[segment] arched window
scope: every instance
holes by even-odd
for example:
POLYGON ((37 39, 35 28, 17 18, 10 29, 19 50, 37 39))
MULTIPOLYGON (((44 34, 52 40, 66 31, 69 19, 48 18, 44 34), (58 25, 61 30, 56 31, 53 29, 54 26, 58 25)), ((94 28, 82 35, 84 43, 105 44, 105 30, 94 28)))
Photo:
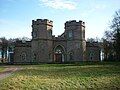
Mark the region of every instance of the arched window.
POLYGON ((55 53, 56 53, 60 54, 64 52, 63 48, 59 45, 59 47, 58 45, 55 49, 55 53))
POLYGON ((22 61, 26 61, 26 53, 25 52, 21 54, 21 59, 22 61))
POLYGON ((73 37, 73 33, 71 29, 68 33, 68 37, 71 38, 73 37))
POLYGON ((32 33, 33 38, 36 38, 37 37, 37 33, 38 32, 34 31, 32 33))
POLYGON ((73 60, 73 53, 71 51, 69 54, 69 60, 73 60))
POLYGON ((94 60, 93 59, 94 54, 93 51, 90 51, 90 60, 94 60))
POLYGON ((36 54, 34 53, 33 59, 36 60, 36 54))

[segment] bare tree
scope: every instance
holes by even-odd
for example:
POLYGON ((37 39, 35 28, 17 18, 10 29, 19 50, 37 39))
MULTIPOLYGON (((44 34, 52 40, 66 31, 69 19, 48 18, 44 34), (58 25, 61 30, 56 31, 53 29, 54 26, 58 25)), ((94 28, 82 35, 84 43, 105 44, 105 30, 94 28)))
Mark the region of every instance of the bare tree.
POLYGON ((92 42, 90 43, 95 42, 100 42, 100 40, 97 36, 96 38, 87 38, 87 42, 92 42))
POLYGON ((1 51, 2 57, 1 62, 3 63, 7 58, 7 53, 8 41, 5 37, 1 37, 3 38, 0 38, 1 42, 1 51))
POLYGON ((114 40, 113 38, 114 42, 114 49, 116 57, 117 58, 115 59, 120 61, 120 8, 117 12, 116 10, 114 17, 112 21, 111 28, 112 30, 113 28, 114 40))
POLYGON ((120 10, 118 10, 117 12, 116 10, 114 17, 110 26, 110 29, 112 30, 106 31, 105 31, 103 43, 105 58, 109 60, 111 59, 114 60, 120 60, 120 10))

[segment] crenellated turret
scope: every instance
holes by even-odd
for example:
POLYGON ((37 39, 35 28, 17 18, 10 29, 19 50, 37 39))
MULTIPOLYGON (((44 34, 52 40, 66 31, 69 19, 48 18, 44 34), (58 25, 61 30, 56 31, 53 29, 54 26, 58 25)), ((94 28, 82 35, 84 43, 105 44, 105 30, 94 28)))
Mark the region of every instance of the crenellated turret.
POLYGON ((74 26, 84 26, 85 28, 85 22, 81 21, 81 19, 78 23, 76 20, 69 20, 71 21, 67 21, 65 24, 65 27, 74 26))
POLYGON ((68 39, 72 40, 72 39, 76 40, 74 39, 85 40, 85 22, 81 21, 81 19, 78 23, 76 20, 70 20, 72 21, 67 21, 65 24, 65 34, 67 38, 68 39))
POLYGON ((53 21, 46 19, 38 19, 36 20, 32 20, 32 25, 48 25, 53 27, 53 21))
POLYGON ((53 21, 46 19, 39 19, 35 20, 32 20, 32 38, 35 39, 52 39, 52 33, 53 21))

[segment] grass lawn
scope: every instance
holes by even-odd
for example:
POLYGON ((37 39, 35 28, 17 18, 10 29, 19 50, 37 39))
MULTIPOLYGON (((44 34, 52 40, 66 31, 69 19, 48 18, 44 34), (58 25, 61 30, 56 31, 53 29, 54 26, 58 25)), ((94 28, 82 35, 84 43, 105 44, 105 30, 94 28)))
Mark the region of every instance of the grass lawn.
POLYGON ((78 90, 90 88, 95 89, 99 89, 101 90, 106 89, 110 90, 110 88, 114 90, 119 89, 120 89, 120 62, 106 62, 102 63, 88 62, 82 62, 84 63, 74 64, 50 64, 32 65, 26 65, 20 66, 24 68, 20 71, 15 72, 13 75, 7 78, 0 81, 0 90, 42 90, 64 90, 74 90, 78 89, 78 90))
POLYGON ((0 72, 4 71, 5 68, 1 67, 0 68, 0 72))

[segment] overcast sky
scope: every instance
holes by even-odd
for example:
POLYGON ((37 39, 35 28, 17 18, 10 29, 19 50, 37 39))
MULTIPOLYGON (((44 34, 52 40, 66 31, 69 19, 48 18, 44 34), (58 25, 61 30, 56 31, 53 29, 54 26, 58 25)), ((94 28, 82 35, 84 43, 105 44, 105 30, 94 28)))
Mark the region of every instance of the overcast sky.
POLYGON ((57 36, 58 35, 62 34, 64 31, 64 24, 66 21, 73 20, 77 20, 77 21, 81 20, 85 22, 86 24, 86 38, 93 38, 97 37, 101 38, 103 35, 104 31, 108 28, 109 24, 109 21, 111 21, 116 10, 120 9, 120 0, 0 0, 0 37, 4 36, 8 38, 10 38, 23 37, 23 36, 31 38, 31 33, 32 29, 31 26, 32 20, 37 19, 48 19, 53 21, 53 34, 57 36))

